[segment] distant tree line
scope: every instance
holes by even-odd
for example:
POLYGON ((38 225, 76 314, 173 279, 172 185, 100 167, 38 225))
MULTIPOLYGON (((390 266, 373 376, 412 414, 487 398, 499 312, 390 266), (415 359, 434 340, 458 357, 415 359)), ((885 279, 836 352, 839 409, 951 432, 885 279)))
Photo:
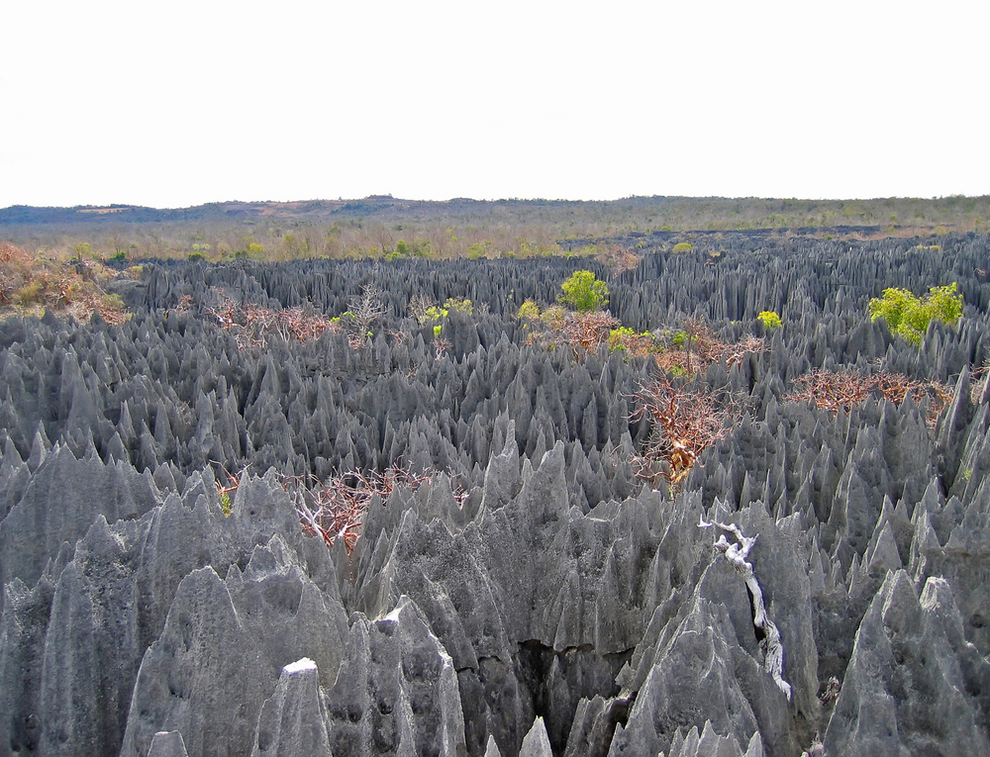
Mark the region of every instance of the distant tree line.
MULTIPOLYGON (((842 237, 889 236, 907 237, 990 230, 990 196, 922 199, 829 200, 636 197, 607 202, 509 199, 496 201, 452 200, 441 202, 409 201, 378 195, 359 200, 286 203, 216 203, 183 209, 158 209, 119 205, 100 207, 44 208, 21 206, 0 209, 0 237, 28 251, 54 255, 76 252, 85 244, 91 257, 132 263, 145 257, 162 259, 196 257, 215 262, 245 258, 276 261, 318 257, 337 258, 380 258, 423 257, 433 259, 524 257, 544 255, 617 255, 603 239, 644 235, 761 230, 842 237)), ((674 237, 669 246, 687 243, 674 237)))

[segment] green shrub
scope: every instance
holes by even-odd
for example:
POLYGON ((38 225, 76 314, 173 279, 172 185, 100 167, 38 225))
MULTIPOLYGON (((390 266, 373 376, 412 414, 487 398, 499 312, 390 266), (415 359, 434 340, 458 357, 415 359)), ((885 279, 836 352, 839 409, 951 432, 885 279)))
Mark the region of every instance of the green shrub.
POLYGON ((449 311, 457 311, 469 316, 473 314, 473 302, 469 299, 460 299, 451 297, 447 299, 444 304, 444 308, 449 311))
POLYGON ((638 333, 629 327, 621 326, 610 330, 607 343, 610 350, 624 352, 630 355, 643 356, 650 354, 654 350, 655 346, 652 335, 649 331, 638 333))
POLYGON ((540 318, 541 314, 541 308, 532 300, 526 300, 519 308, 517 312, 517 318, 524 320, 536 320, 540 318))
POLYGON ((680 242, 675 244, 671 251, 674 253, 683 253, 691 251, 693 247, 690 243, 686 242, 680 242))
POLYGON ((758 318, 762 323, 766 330, 772 330, 782 326, 782 322, 780 316, 774 311, 763 311, 759 313, 758 318))
POLYGON ((473 303, 468 299, 448 298, 442 306, 432 303, 426 298, 418 295, 410 304, 410 311, 421 325, 447 318, 452 310, 468 315, 473 315, 473 303))
POLYGON ((951 326, 957 322, 962 314, 963 301, 961 295, 957 293, 957 283, 949 285, 930 288, 929 293, 920 299, 909 290, 898 288, 884 289, 882 298, 874 298, 869 302, 868 311, 872 321, 884 318, 892 332, 898 334, 914 345, 919 345, 932 319, 938 320, 951 326))
POLYGON ((599 281, 592 272, 584 270, 576 272, 561 285, 564 293, 561 297, 561 301, 579 312, 589 312, 602 309, 609 303, 609 290, 605 282, 599 281))

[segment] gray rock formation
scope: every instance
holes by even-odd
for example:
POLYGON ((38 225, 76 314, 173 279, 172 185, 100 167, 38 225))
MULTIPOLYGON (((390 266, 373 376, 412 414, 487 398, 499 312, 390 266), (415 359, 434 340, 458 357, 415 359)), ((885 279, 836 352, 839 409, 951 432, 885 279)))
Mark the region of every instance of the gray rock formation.
POLYGON ((151 746, 149 752, 149 757, 188 757, 181 734, 177 731, 164 731, 155 734, 152 739, 151 746))
POLYGON ((625 322, 639 329, 676 326, 675 316, 698 307, 732 340, 753 333, 755 312, 775 305, 786 321, 762 352, 732 367, 716 363, 695 381, 736 393, 748 411, 737 429, 702 455, 679 491, 652 491, 636 479, 631 458, 651 429, 628 418, 636 387, 651 374, 648 362, 603 352, 583 357, 528 346, 511 297, 549 299, 573 261, 478 262, 480 267, 314 263, 265 268, 247 263, 223 267, 150 266, 146 286, 133 292, 137 313, 121 328, 12 318, 0 324, 0 755, 407 755, 705 755, 789 757, 803 753, 850 754, 982 754, 990 750, 990 392, 968 373, 986 359, 990 286, 966 272, 985 263, 990 240, 980 236, 942 240, 944 255, 917 250, 907 242, 819 243, 728 235, 717 266, 704 266, 705 256, 652 256, 614 281, 613 304, 625 322), (383 278, 393 315, 424 287, 440 298, 468 293, 491 312, 450 319, 450 351, 437 360, 429 328, 398 319, 360 351, 332 333, 309 345, 275 341, 259 352, 243 351, 203 315, 216 285, 263 304, 336 308, 375 275, 383 278), (438 471, 431 483, 373 498, 354 551, 304 534, 285 488, 295 476, 378 470, 395 463, 438 471), (874 397, 838 415, 787 399, 793 379, 813 368, 875 369, 874 361, 918 379, 953 380, 956 393, 933 430, 926 424, 926 405, 874 397), (920 351, 864 317, 864 302, 881 288, 958 277, 968 307, 957 330, 933 326, 920 351), (769 617, 779 630, 790 702, 767 672, 747 588, 699 520, 733 524, 757 539, 748 555, 769 617), (216 486, 221 464, 241 478, 228 517, 221 509, 216 486), (182 294, 192 294, 198 311, 162 314, 182 294))
POLYGON ((283 667, 275 693, 263 704, 259 717, 252 757, 291 757, 295 755, 311 755, 315 757, 327 757, 331 755, 328 728, 329 719, 323 695, 320 688, 317 664, 308 658, 302 659, 283 667))

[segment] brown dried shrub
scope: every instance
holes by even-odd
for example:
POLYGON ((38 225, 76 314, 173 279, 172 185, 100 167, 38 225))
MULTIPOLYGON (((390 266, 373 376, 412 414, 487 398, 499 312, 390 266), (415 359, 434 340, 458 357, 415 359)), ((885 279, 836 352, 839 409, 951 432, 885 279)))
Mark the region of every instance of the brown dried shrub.
POLYGON ((652 428, 642 454, 635 460, 639 468, 639 476, 655 486, 662 478, 673 488, 679 487, 703 451, 719 440, 725 438, 737 424, 741 415, 741 404, 729 394, 701 386, 692 387, 674 382, 665 373, 643 387, 633 397, 638 406, 632 415, 634 421, 647 420, 652 428))
POLYGON ((311 312, 299 307, 282 310, 265 308, 251 302, 237 303, 225 293, 218 291, 220 302, 217 306, 205 309, 207 313, 216 318, 220 327, 232 333, 239 349, 263 349, 271 338, 277 336, 286 341, 294 340, 304 343, 316 340, 325 332, 340 333, 344 330, 329 317, 311 312))
POLYGON ((867 374, 852 370, 833 371, 821 369, 816 369, 811 372, 794 380, 794 391, 784 398, 790 401, 811 401, 819 408, 835 413, 841 411, 847 413, 871 396, 882 396, 894 404, 900 404, 909 395, 918 405, 927 400, 926 422, 930 428, 934 428, 943 409, 952 401, 953 389, 942 382, 911 380, 906 376, 885 371, 867 374))
POLYGON ((0 306, 6 314, 17 313, 35 315, 46 309, 58 315, 68 315, 80 320, 87 320, 97 311, 108 324, 121 324, 129 318, 122 300, 116 295, 107 294, 103 286, 118 275, 98 262, 77 260, 64 262, 33 256, 8 242, 0 242, 0 306))
MULTIPOLYGON (((431 471, 415 473, 397 466, 391 466, 383 474, 354 471, 334 475, 324 480, 313 477, 293 477, 284 479, 285 490, 290 493, 304 532, 310 536, 318 536, 331 548, 338 540, 342 540, 349 553, 354 551, 368 508, 376 496, 383 501, 400 485, 414 489, 424 484, 431 483, 437 472, 431 471)), ((458 491, 455 496, 462 497, 464 492, 458 491)))
POLYGON ((552 350, 565 345, 570 348, 575 358, 579 360, 589 353, 608 343, 611 332, 622 324, 619 320, 606 311, 574 312, 555 305, 533 317, 525 317, 527 326, 531 331, 525 343, 552 350))
POLYGON ((697 318, 686 318, 682 330, 673 333, 665 332, 663 339, 663 348, 656 358, 658 365, 664 372, 679 375, 692 376, 707 369, 710 365, 724 360, 726 367, 730 367, 740 364, 747 354, 766 351, 766 344, 763 339, 751 336, 738 342, 730 343, 719 339, 707 324, 697 318))

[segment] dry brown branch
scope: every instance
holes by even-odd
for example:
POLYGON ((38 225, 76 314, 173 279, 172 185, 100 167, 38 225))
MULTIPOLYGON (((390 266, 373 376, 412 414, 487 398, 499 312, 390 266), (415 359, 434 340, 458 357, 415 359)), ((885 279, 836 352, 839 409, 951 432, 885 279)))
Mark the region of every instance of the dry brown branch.
POLYGON ((387 314, 387 309, 382 301, 382 290, 378 285, 368 284, 363 287, 362 294, 351 298, 349 302, 349 310, 350 318, 348 322, 351 328, 349 340, 353 349, 361 348, 371 336, 371 326, 387 314))
POLYGON ((573 352, 575 359, 579 360, 585 355, 608 343, 611 332, 622 324, 619 320, 606 311, 574 312, 558 307, 548 308, 539 318, 529 320, 528 324, 533 330, 527 338, 527 344, 535 344, 547 349, 552 349, 566 344, 573 352))
POLYGON ((766 351, 765 341, 759 337, 750 336, 738 342, 732 343, 726 342, 718 338, 707 324, 697 318, 686 318, 682 330, 673 334, 666 333, 664 349, 656 357, 658 365, 664 372, 676 375, 694 375, 707 369, 711 364, 723 361, 728 368, 740 364, 747 354, 766 351))
POLYGON ((411 298, 409 306, 409 314, 421 324, 425 323, 429 320, 428 311, 432 308, 436 306, 436 302, 424 294, 418 293, 411 298))
MULTIPOLYGON (((414 488, 432 482, 435 472, 414 473, 398 466, 391 466, 383 474, 354 471, 334 475, 322 481, 315 478, 292 477, 285 480, 284 487, 291 495, 304 532, 310 536, 320 536, 329 548, 338 540, 342 540, 349 553, 355 548, 366 513, 374 497, 378 496, 383 502, 399 486, 414 488)), ((455 496, 463 496, 463 492, 457 492, 455 496)))
POLYGON ((215 484, 219 497, 221 509, 225 516, 229 516, 232 511, 232 501, 231 494, 239 488, 241 478, 247 469, 246 467, 238 474, 231 474, 223 464, 216 461, 210 461, 222 468, 227 481, 227 485, 223 484, 220 479, 215 480, 215 484))
POLYGON ((451 343, 446 339, 442 337, 438 337, 434 339, 435 359, 438 361, 442 360, 445 355, 452 347, 451 343))
POLYGON ((224 293, 219 291, 221 302, 216 306, 205 311, 216 318, 219 326, 233 334, 239 349, 263 349, 274 335, 286 341, 295 340, 302 343, 316 340, 326 331, 341 333, 341 327, 331 319, 323 315, 309 312, 300 307, 280 311, 262 307, 254 303, 248 302, 241 304, 237 303, 224 293))
POLYGON ((917 404, 928 401, 926 420, 928 427, 934 428, 943 409, 952 400, 953 390, 948 385, 934 381, 914 381, 903 375, 883 371, 870 375, 851 370, 835 371, 817 369, 794 380, 795 390, 784 398, 790 401, 811 401, 819 408, 835 413, 842 411, 847 413, 871 396, 882 396, 894 404, 901 404, 909 394, 917 404))
POLYGON ((741 410, 729 395, 704 388, 689 389, 673 382, 665 373, 633 395, 638 405, 631 420, 638 421, 644 418, 651 424, 651 432, 642 455, 636 460, 640 468, 639 476, 655 485, 662 478, 675 488, 681 484, 702 452, 717 441, 726 437, 738 422, 741 410))

